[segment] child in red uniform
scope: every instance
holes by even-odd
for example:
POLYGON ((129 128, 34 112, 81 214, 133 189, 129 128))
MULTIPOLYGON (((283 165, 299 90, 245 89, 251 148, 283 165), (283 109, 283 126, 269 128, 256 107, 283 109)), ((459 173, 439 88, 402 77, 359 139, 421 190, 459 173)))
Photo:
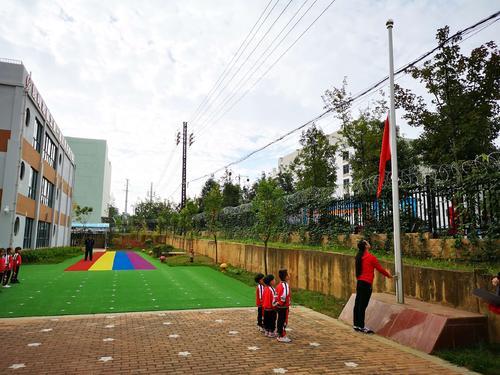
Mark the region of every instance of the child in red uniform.
POLYGON ((5 248, 0 248, 0 285, 3 281, 3 280, 5 269, 5 259, 4 261, 5 253, 5 248))
POLYGON ((276 313, 277 297, 275 289, 275 280, 273 275, 267 275, 263 280, 266 286, 264 290, 263 297, 263 313, 264 321, 265 337, 276 337, 275 328, 276 330, 276 313))
POLYGON ((356 331, 371 334, 373 331, 365 327, 365 312, 369 302, 372 292, 372 285, 374 277, 374 269, 377 269, 380 273, 389 278, 392 278, 390 271, 383 268, 373 254, 369 253, 370 245, 365 239, 358 242, 358 251, 355 262, 357 282, 355 304, 353 314, 354 319, 353 329, 356 331))
POLYGON ((288 283, 289 279, 289 275, 287 269, 283 269, 279 271, 279 277, 281 281, 276 289, 277 297, 277 331, 278 335, 277 340, 280 342, 284 342, 286 343, 291 342, 291 339, 286 336, 286 332, 285 328, 287 324, 288 320, 288 316, 291 297, 291 291, 288 283))
POLYGON ((3 279, 3 287, 6 288, 10 288, 10 285, 8 285, 11 274, 13 268, 12 249, 13 248, 7 248, 7 251, 4 260, 5 269, 3 279))
POLYGON ((19 283, 18 276, 21 264, 22 264, 21 249, 21 247, 15 247, 15 252, 13 256, 13 263, 14 267, 13 268, 13 272, 11 280, 11 283, 19 283))
POLYGON ((264 276, 264 275, 260 273, 258 274, 257 274, 255 278, 255 282, 257 283, 256 292, 256 305, 258 309, 257 316, 257 324, 259 331, 264 332, 263 319, 262 321, 263 315, 262 305, 263 299, 263 295, 265 287, 263 282, 264 276))

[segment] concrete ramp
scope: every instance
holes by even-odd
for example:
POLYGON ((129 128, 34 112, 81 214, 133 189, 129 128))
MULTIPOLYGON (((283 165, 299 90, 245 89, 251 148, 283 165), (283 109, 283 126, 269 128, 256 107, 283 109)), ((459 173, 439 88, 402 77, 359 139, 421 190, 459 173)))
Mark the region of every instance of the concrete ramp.
MULTIPOLYGON (((487 317, 480 314, 464 311, 440 305, 423 302, 406 296, 404 305, 398 304, 394 295, 382 293, 373 294, 366 312, 366 326, 374 330, 377 334, 384 336, 404 345, 429 353, 437 350, 444 349, 469 346, 481 342, 488 342, 488 332, 487 317)), ((351 326, 353 322, 353 310, 356 294, 352 294, 348 302, 338 318, 351 326)))

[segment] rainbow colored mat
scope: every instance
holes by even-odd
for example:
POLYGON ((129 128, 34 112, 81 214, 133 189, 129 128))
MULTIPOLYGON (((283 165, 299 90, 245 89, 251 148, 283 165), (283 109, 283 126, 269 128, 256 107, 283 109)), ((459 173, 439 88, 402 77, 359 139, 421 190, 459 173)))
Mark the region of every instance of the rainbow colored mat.
POLYGON ((151 270, 156 269, 152 264, 135 252, 129 251, 107 251, 105 252, 97 252, 93 254, 93 260, 89 261, 81 260, 64 270, 66 271, 98 271, 121 270, 151 270))

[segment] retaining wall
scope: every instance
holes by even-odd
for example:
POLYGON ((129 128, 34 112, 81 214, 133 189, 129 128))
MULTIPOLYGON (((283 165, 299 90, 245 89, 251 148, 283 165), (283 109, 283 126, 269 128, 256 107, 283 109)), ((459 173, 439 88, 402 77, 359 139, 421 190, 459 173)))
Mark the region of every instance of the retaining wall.
MULTIPOLYGON (((354 250, 352 255, 314 250, 308 250, 268 248, 268 272, 277 275, 279 269, 284 267, 289 270, 291 278, 291 284, 295 287, 319 292, 347 300, 355 290, 355 266, 354 250)), ((495 342, 500 342, 500 317, 488 311, 487 306, 479 302, 477 298, 472 295, 472 289, 479 287, 489 287, 491 276, 485 275, 480 272, 447 270, 405 265, 403 270, 405 295, 413 297, 423 301, 437 303, 468 311, 488 314, 490 339, 495 342)), ((218 241, 218 263, 224 262, 251 272, 264 272, 264 246, 244 244, 234 242, 218 241)), ((203 239, 195 239, 192 244, 196 253, 215 259, 215 245, 214 241, 203 239)), ((395 286, 393 280, 384 277, 376 273, 373 285, 374 292, 395 293, 395 286)), ((169 235, 165 237, 166 242, 181 250, 189 246, 188 241, 184 241, 182 237, 169 235)), ((393 263, 381 261, 382 266, 394 270, 393 263)))

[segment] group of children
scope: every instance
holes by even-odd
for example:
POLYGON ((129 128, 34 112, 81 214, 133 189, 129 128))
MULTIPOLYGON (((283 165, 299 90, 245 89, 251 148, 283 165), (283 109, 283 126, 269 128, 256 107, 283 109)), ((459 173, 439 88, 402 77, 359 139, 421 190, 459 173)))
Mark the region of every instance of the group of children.
POLYGON ((257 284, 256 291, 256 304, 258 309, 257 324, 259 329, 266 337, 273 338, 277 338, 277 341, 287 343, 292 341, 286 334, 286 327, 288 322, 288 318, 291 296, 291 291, 288 283, 290 278, 287 269, 281 269, 279 272, 280 283, 276 286, 276 282, 275 277, 271 274, 266 276, 259 274, 254 278, 257 284))
POLYGON ((0 282, 4 288, 8 288, 12 287, 9 284, 19 283, 18 277, 20 269, 22 263, 21 248, 17 246, 14 250, 11 248, 6 249, 2 248, 0 250, 1 259, 0 260, 0 282))

